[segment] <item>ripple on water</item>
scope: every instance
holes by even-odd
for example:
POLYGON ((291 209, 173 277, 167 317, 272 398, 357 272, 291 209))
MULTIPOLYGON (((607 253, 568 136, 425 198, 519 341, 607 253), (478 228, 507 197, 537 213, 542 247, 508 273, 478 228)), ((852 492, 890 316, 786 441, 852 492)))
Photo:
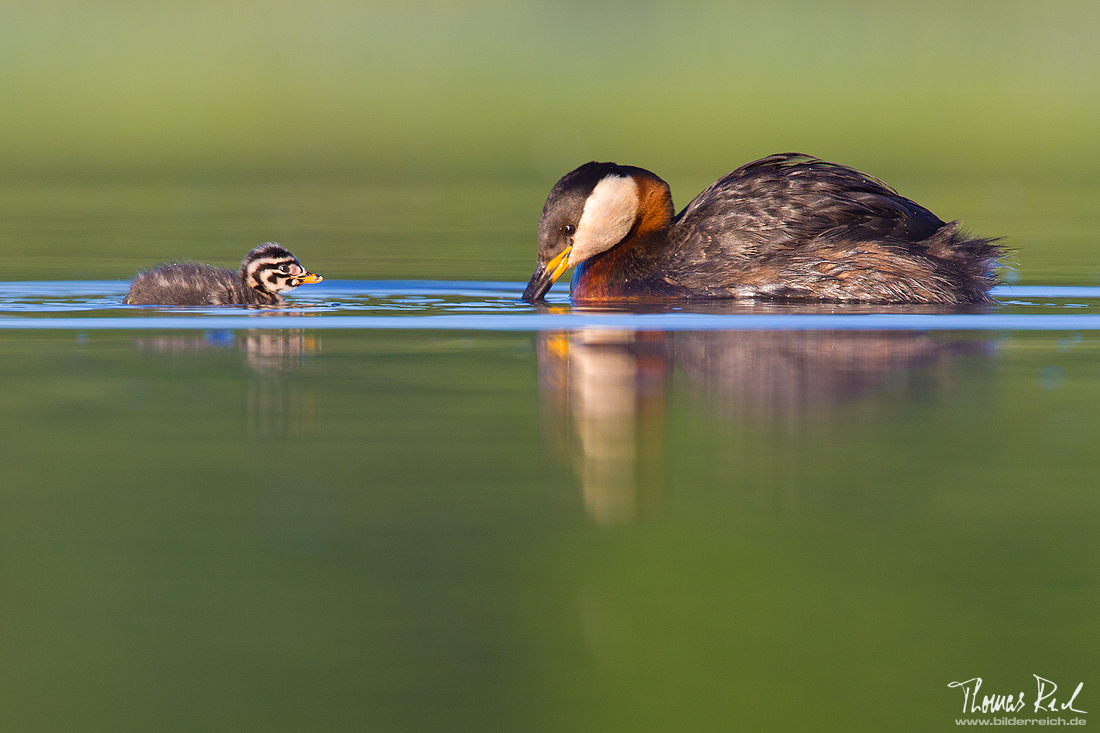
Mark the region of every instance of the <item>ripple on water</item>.
POLYGON ((981 330, 1100 331, 1100 287, 1006 286, 995 289, 996 304, 961 311, 920 306, 802 305, 732 301, 677 302, 660 306, 600 308, 573 308, 569 303, 567 285, 556 285, 545 305, 533 306, 519 300, 524 283, 460 281, 396 281, 328 280, 297 292, 285 308, 273 309, 234 307, 191 308, 126 306, 120 302, 129 287, 126 281, 52 281, 0 283, 0 329, 272 329, 295 328, 324 329, 418 329, 528 331, 598 327, 638 330, 981 330))

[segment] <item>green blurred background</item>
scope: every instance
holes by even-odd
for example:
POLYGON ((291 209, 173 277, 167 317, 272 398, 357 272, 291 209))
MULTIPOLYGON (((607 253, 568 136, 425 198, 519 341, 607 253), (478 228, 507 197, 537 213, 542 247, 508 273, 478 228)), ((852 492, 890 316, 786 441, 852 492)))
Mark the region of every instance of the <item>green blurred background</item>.
POLYGON ((49 3, 4 0, 0 5, 0 199, 0 253, 17 257, 17 277, 127 277, 148 258, 189 256, 233 262, 257 239, 295 238, 296 253, 330 276, 525 279, 533 262, 533 223, 550 184, 578 164, 594 157, 649 167, 670 181, 679 207, 721 174, 767 153, 798 150, 863 168, 950 219, 961 219, 974 230, 1008 238, 1024 281, 1100 283, 1100 265, 1091 249, 1100 221, 1100 140, 1095 130, 1100 111, 1100 5, 1094 2, 861 2, 564 2, 469 0, 346 2, 335 0, 49 3), (80 248, 63 239, 56 221, 109 220, 123 221, 112 236, 93 226, 69 229, 80 248), (217 202, 240 198, 246 224, 218 218, 217 202), (49 238, 25 220, 34 214, 54 222, 49 238), (148 213, 148 228, 134 228, 134 213, 148 213), (102 186, 140 184, 140 191, 102 186))
POLYGON ((1093 175, 1100 157, 1096 120, 1100 114, 1100 7, 1094 2, 675 2, 392 1, 22 2, 6 0, 0 13, 2 168, 9 174, 31 171, 346 171, 418 176, 430 171, 528 176, 533 170, 553 178, 585 156, 630 159, 672 174, 727 167, 774 151, 799 149, 860 164, 960 174, 978 172, 1093 175))

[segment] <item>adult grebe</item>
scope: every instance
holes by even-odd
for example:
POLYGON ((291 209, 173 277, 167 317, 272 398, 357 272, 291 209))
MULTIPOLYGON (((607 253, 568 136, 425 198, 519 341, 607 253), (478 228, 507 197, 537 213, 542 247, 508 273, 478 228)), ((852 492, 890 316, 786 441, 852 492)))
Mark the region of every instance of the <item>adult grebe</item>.
POLYGON ((669 185, 648 169, 592 161, 567 174, 552 189, 539 219, 537 268, 522 297, 531 303, 540 299, 567 268, 576 266, 571 291, 575 301, 683 298, 751 298, 820 301, 957 304, 989 301, 988 291, 996 282, 994 268, 1003 251, 995 240, 962 234, 957 222, 947 223, 879 180, 850 168, 801 154, 789 153, 770 156, 738 168, 703 191, 677 216, 674 212, 669 185))
POLYGON ((282 293, 290 291, 299 285, 321 282, 322 276, 306 271, 292 254, 277 243, 266 243, 251 250, 244 258, 237 272, 198 263, 165 264, 149 271, 140 272, 135 278, 122 303, 138 305, 280 305, 285 303, 282 293))

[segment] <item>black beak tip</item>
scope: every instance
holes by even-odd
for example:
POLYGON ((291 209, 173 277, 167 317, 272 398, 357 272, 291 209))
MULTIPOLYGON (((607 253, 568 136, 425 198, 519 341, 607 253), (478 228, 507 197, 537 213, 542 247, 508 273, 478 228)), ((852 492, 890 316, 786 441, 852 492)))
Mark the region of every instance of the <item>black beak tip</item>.
POLYGON ((544 298, 545 292, 539 292, 539 289, 530 284, 524 292, 521 299, 526 302, 534 304, 543 300, 544 298))
POLYGON ((522 300, 532 304, 542 300, 552 285, 553 282, 544 266, 540 265, 533 275, 522 295, 522 300))

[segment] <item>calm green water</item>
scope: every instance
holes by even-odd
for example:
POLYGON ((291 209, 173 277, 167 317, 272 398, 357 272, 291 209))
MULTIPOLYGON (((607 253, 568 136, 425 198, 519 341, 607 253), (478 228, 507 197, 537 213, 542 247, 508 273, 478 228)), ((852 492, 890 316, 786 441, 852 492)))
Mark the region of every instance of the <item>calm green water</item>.
POLYGON ((214 334, 177 332, 3 333, 0 442, 3 446, 4 696, 10 730, 487 730, 940 729, 963 705, 948 682, 982 676, 990 687, 1032 693, 1033 673, 1094 695, 1099 567, 1095 548, 1100 339, 1094 334, 675 333, 542 333, 368 331, 214 334))
MULTIPOLYGON (((983 677, 983 694, 1025 694, 1031 718, 1037 674, 1058 684, 1061 703, 1083 682, 1075 709, 1096 709, 1100 561, 1096 553, 1100 331, 995 328, 838 330, 631 327, 536 321, 531 326, 333 327, 348 317, 532 317, 533 308, 514 302, 533 261, 532 222, 546 190, 538 186, 311 186, 9 186, 4 238, 17 286, 0 286, 0 534, 3 577, 0 682, 5 730, 363 730, 396 731, 938 730, 954 728, 964 697, 948 683, 983 677), (229 309, 215 326, 191 329, 193 314, 119 307, 125 284, 50 285, 53 279, 127 278, 136 267, 183 255, 229 265, 255 242, 278 238, 329 280, 295 299, 293 328, 271 327, 271 317, 229 309), (357 285, 350 278, 434 278, 505 281, 452 287, 357 285), (113 318, 92 328, 14 329, 11 322, 113 318)), ((1049 208, 1037 204, 1007 213, 975 205, 982 231, 1020 233, 1020 283, 1088 285, 1099 229, 1076 225, 1040 242, 1049 208)), ((984 317, 1096 314, 1100 299, 1004 296, 984 317)), ((981 181, 968 189, 932 188, 929 195, 960 211, 996 188, 981 181)), ((1089 222, 1086 195, 1066 207, 1062 222, 1089 222)), ((1050 189, 1036 189, 1025 201, 1054 199, 1050 189)))

